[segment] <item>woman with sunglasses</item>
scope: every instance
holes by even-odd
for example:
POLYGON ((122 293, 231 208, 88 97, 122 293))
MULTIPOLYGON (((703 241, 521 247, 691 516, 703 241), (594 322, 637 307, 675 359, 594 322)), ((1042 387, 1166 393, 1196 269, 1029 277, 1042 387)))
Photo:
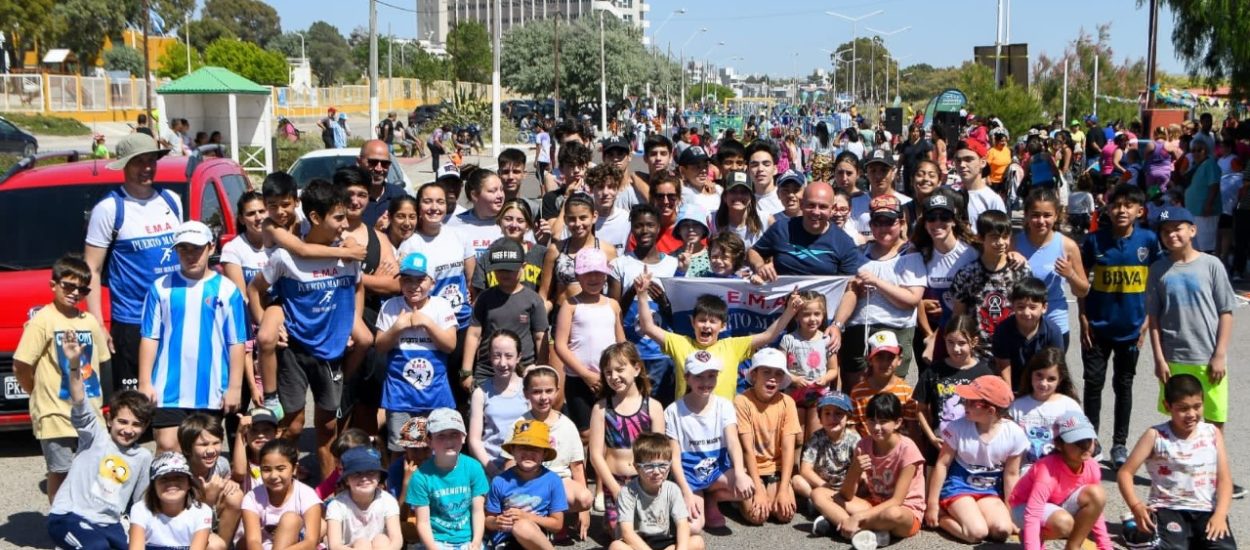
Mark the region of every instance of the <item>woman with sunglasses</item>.
POLYGON ((911 243, 915 251, 921 254, 926 266, 927 282, 918 311, 917 329, 913 343, 913 352, 920 372, 925 371, 932 362, 945 355, 940 330, 948 321, 953 313, 952 300, 945 298, 955 275, 961 268, 979 259, 979 251, 969 244, 970 231, 967 225, 959 219, 956 213, 963 208, 964 203, 959 193, 947 187, 940 187, 922 202, 922 214, 911 237, 911 243))

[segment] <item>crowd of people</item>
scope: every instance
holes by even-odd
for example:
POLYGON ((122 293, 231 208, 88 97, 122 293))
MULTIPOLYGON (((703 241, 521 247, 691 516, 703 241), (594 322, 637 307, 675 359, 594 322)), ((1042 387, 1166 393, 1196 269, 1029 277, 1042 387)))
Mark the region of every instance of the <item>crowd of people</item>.
POLYGON ((613 549, 703 549, 725 524, 722 504, 750 525, 791 521, 801 509, 814 516, 813 529, 869 548, 934 528, 970 544, 1016 537, 1031 550, 1048 538, 1111 549, 1099 460, 1108 459, 1134 520, 1125 540, 1168 548, 1235 548, 1228 526, 1229 500, 1244 493, 1230 477, 1222 430, 1229 412, 1226 362, 1235 302, 1227 265, 1214 253, 1222 186, 1206 174, 1247 143, 1237 135, 1220 151, 1199 132, 1178 143, 1187 171, 1137 177, 1122 157, 1080 172, 1097 230, 1080 235, 1066 209, 1086 198, 1066 188, 1073 163, 1048 152, 1058 138, 1036 128, 1002 166, 1005 131, 988 116, 948 143, 916 122, 905 140, 816 127, 809 141, 766 114, 745 144, 725 135, 711 143, 652 131, 640 143, 615 134, 595 144, 593 132, 573 124, 539 124, 536 150, 504 149, 494 170, 445 162, 413 194, 386 182, 392 143, 368 141, 354 165, 300 189, 289 175, 278 171, 237 200, 238 237, 221 246, 206 225, 184 219, 176 195, 152 187, 156 162, 170 151, 145 134, 125 137, 108 169, 123 171, 126 182, 92 209, 83 255, 69 253, 52 267, 53 302, 33 315, 14 357, 48 466, 49 534, 62 547, 326 548, 542 548, 601 529, 613 549), (688 321, 677 322, 665 282, 677 277, 721 278, 768 286, 782 276, 846 277, 842 295, 791 291, 763 332, 727 338, 729 307, 719 295, 698 295, 688 321), (1129 449, 1130 416, 1134 375, 1148 337, 1164 416, 1129 449), (1110 362, 1115 402, 1110 450, 1099 445, 1101 395, 1110 362), (302 462, 297 452, 311 393, 314 453, 302 462), (1077 395, 1065 350, 1081 346, 1084 395, 1077 395), (1132 478, 1144 463, 1153 482, 1147 500, 1138 498, 1132 478), (101 286, 108 279, 111 325, 103 328, 101 286), (1023 228, 1013 228, 1011 204, 1022 196, 1023 228), (532 161, 539 193, 521 192, 532 161), (1071 327, 1068 292, 1078 297, 1077 326, 1071 327), (151 428, 156 455, 138 442, 151 428), (1004 174, 1022 165, 1017 189, 1004 174), (629 168, 638 148, 647 169, 629 168))

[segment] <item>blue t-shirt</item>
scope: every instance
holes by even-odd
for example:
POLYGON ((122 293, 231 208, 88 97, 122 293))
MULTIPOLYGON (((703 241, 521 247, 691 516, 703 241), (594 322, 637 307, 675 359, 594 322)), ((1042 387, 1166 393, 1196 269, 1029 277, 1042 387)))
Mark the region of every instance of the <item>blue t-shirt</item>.
POLYGON ((854 275, 866 261, 851 238, 842 230, 832 224, 822 235, 813 235, 804 229, 802 216, 772 224, 752 248, 764 258, 772 258, 777 275, 854 275))
POLYGON ((1085 314, 1093 334, 1116 342, 1131 341, 1139 338, 1141 327, 1146 318, 1146 287, 1150 265, 1160 258, 1161 254, 1158 237, 1153 231, 1138 226, 1125 238, 1116 238, 1110 228, 1101 229, 1086 239, 1082 248, 1082 259, 1091 281, 1090 291, 1085 298, 1085 314))
POLYGON ((281 297, 287 332, 290 339, 299 344, 313 356, 322 360, 335 360, 343 356, 356 315, 355 310, 356 289, 361 279, 360 262, 334 259, 311 259, 295 257, 283 249, 278 249, 271 256, 269 264, 263 269, 263 275, 281 297))
POLYGON ((472 502, 474 498, 486 495, 488 491, 488 481, 482 466, 472 458, 461 454, 456 465, 449 471, 440 470, 433 457, 425 461, 409 481, 408 493, 405 498, 406 503, 414 507, 430 507, 430 524, 435 542, 451 544, 464 544, 472 541, 472 502))
MULTIPOLYGON (((540 473, 532 479, 522 480, 517 475, 515 467, 511 468, 494 478, 491 482, 485 505, 485 511, 492 514, 500 514, 505 510, 514 508, 543 517, 566 511, 568 506, 562 480, 558 475, 545 468, 540 466, 540 473)), ((497 544, 510 538, 508 533, 495 532, 491 541, 497 544)))
MULTIPOLYGON (((429 331, 424 328, 408 328, 401 332, 395 346, 386 355, 387 365, 381 405, 385 410, 424 415, 439 407, 455 408, 456 404, 452 394, 447 372, 448 354, 437 348, 429 331)), ((441 329, 455 329, 457 325, 456 317, 450 304, 441 297, 431 296, 418 312, 426 316, 441 329)), ((401 315, 413 309, 402 295, 388 300, 381 306, 376 325, 379 333, 390 330, 401 315)))
POLYGON ((1025 368, 1031 358, 1046 347, 1054 347, 1064 349, 1063 334, 1058 326, 1049 318, 1043 317, 1033 338, 1026 338, 1019 330, 1014 313, 1002 321, 997 327, 993 335, 992 350, 995 359, 1005 359, 1011 362, 1013 380, 1013 389, 1027 393, 1031 391, 1030 381, 1023 379, 1025 368))
MULTIPOLYGON (((1204 216, 1204 210, 1207 200, 1213 189, 1218 193, 1221 175, 1221 171, 1215 159, 1210 157, 1193 170, 1189 186, 1185 189, 1184 204, 1193 216, 1198 217, 1204 216)), ((1220 204, 1217 197, 1215 204, 1215 215, 1220 214, 1220 204)))
POLYGON ((173 248, 175 230, 181 223, 180 212, 170 208, 170 203, 180 204, 178 196, 170 191, 158 191, 148 199, 140 200, 121 190, 124 219, 114 238, 113 233, 118 201, 110 193, 92 208, 85 243, 92 246, 109 249, 107 272, 112 320, 123 323, 140 324, 142 317, 143 304, 150 286, 158 277, 179 270, 179 262, 173 248))

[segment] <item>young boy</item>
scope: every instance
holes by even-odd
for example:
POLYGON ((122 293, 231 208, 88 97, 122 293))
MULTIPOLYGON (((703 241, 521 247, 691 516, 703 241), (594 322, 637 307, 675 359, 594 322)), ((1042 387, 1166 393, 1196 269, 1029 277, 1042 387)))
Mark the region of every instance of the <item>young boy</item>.
POLYGON ((889 330, 873 333, 869 339, 869 371, 867 376, 862 379, 851 389, 850 397, 854 405, 853 422, 861 437, 869 437, 870 433, 867 425, 866 406, 873 396, 882 393, 889 393, 895 395, 903 406, 904 420, 911 423, 916 417, 916 402, 912 399, 913 389, 904 379, 894 374, 901 361, 901 348, 895 334, 889 330))
POLYGON ((860 440, 856 447, 856 454, 834 507, 830 507, 831 517, 823 515, 813 525, 813 530, 818 531, 820 519, 828 526, 836 523, 842 535, 850 539, 855 548, 874 548, 888 544, 891 538, 900 539, 913 536, 919 531, 925 506, 924 459, 915 443, 900 432, 904 418, 904 406, 894 394, 884 393, 876 395, 867 403, 866 416, 871 437, 860 440))
MULTIPOLYGON (((272 285, 281 297, 288 343, 279 366, 279 398, 283 411, 290 411, 281 420, 287 437, 297 439, 303 430, 306 395, 311 386, 314 398, 317 451, 322 479, 333 471, 334 462, 330 447, 337 433, 336 414, 340 407, 343 382, 343 358, 355 322, 362 316, 364 295, 359 261, 302 258, 280 248, 274 252, 268 265, 253 280, 249 287, 249 307, 255 320, 262 317, 262 307, 272 285)), ((335 242, 347 228, 347 197, 342 188, 324 180, 313 180, 301 195, 301 206, 309 225, 304 241, 327 246, 335 242)))
POLYGON ((427 424, 432 454, 411 477, 404 502, 416 511, 409 516, 408 524, 418 533, 419 544, 426 549, 440 549, 473 550, 481 548, 485 525, 483 520, 486 495, 489 488, 485 473, 481 465, 471 457, 460 455, 467 434, 461 415, 453 409, 439 407, 429 415, 427 424))
POLYGON ((570 193, 585 192, 584 181, 585 175, 591 162, 591 151, 579 141, 574 140, 561 147, 557 157, 560 176, 557 180, 554 175, 548 176, 554 181, 555 185, 551 185, 552 189, 542 196, 541 217, 546 220, 555 220, 559 217, 564 201, 570 193))
MULTIPOLYGON (((1009 216, 1000 210, 987 210, 976 218, 977 238, 981 243, 982 249, 979 261, 963 267, 954 276, 949 292, 955 303, 953 313, 957 315, 971 314, 978 320, 980 336, 976 352, 979 358, 991 361, 993 337, 996 327, 1012 314, 1012 306, 1009 296, 1016 283, 1032 274, 1027 262, 1014 266, 1009 264, 1007 255, 1013 230, 1009 216)), ((934 357, 935 364, 944 358, 934 357)))
POLYGON ((1198 377, 1187 374, 1174 374, 1163 386, 1163 399, 1171 419, 1146 430, 1117 474, 1119 489, 1137 524, 1137 533, 1125 533, 1126 540, 1146 542, 1157 536, 1157 549, 1231 549, 1237 546, 1228 524, 1228 514, 1233 488, 1222 430, 1204 420, 1204 404, 1208 398, 1208 391, 1198 377), (1144 462, 1151 479, 1149 498, 1144 502, 1136 495, 1134 475, 1144 462))
POLYGON ((595 237, 614 246, 618 257, 623 254, 630 235, 629 212, 619 207, 617 198, 622 191, 633 193, 628 189, 620 187, 620 170, 611 164, 605 164, 589 169, 585 178, 594 202, 597 217, 594 229, 595 237))
MULTIPOLYGON (((724 300, 711 294, 697 297, 691 319, 694 336, 679 335, 665 330, 654 322, 650 305, 650 294, 647 290, 650 286, 652 276, 650 272, 645 272, 635 278, 634 289, 639 302, 638 313, 639 329, 643 334, 660 343, 663 350, 673 361, 674 365, 682 366, 693 352, 702 350, 707 351, 717 358, 721 364, 727 367, 720 374, 716 384, 716 395, 731 401, 737 393, 738 375, 737 366, 749 358, 754 351, 776 340, 783 329, 802 307, 803 301, 796 293, 792 293, 785 308, 778 319, 773 322, 765 332, 758 334, 720 339, 719 335, 724 330, 728 317, 728 307, 724 300)), ((677 367, 675 375, 677 383, 675 396, 683 396, 686 389, 685 378, 681 369, 677 367)))
POLYGON ((701 535, 691 533, 690 514, 678 484, 667 479, 672 464, 673 450, 670 439, 662 434, 642 433, 634 441, 632 449, 634 461, 639 475, 624 485, 618 498, 619 524, 617 538, 607 550, 700 550, 706 547, 701 535))
POLYGON ((629 142, 620 137, 612 136, 602 141, 602 154, 605 166, 614 166, 617 170, 617 187, 619 191, 615 198, 615 207, 627 212, 635 205, 648 203, 649 182, 630 169, 629 165, 632 158, 629 142))
POLYGON ((180 271, 159 277, 149 289, 144 306, 139 353, 139 391, 155 403, 156 409, 152 422, 158 453, 180 451, 177 433, 181 421, 194 413, 204 413, 220 421, 223 415, 235 412, 240 405, 245 341, 247 337, 247 321, 242 293, 230 280, 209 268, 209 258, 215 250, 212 231, 202 222, 190 221, 182 224, 175 232, 174 249, 179 259, 180 271))
POLYGON ((1031 382, 1024 378, 1025 366, 1034 355, 1046 347, 1064 348, 1063 334, 1054 322, 1046 317, 1047 305, 1047 288, 1045 282, 1032 276, 1021 279, 1012 289, 1010 296, 1013 314, 998 326, 993 338, 992 349, 996 371, 1011 385, 1016 395, 1032 393, 1031 382))
POLYGON ((121 550, 129 548, 128 539, 120 518, 133 503, 142 499, 147 487, 152 453, 137 444, 152 418, 153 405, 145 395, 133 390, 117 391, 109 401, 109 418, 106 425, 100 425, 97 411, 87 400, 84 384, 84 347, 75 336, 67 331, 59 334, 60 352, 68 369, 67 389, 72 405, 71 422, 79 434, 78 451, 69 469, 65 482, 52 503, 47 522, 48 534, 56 546, 67 548, 103 548, 121 550))
POLYGON ((520 200, 529 208, 531 215, 540 211, 541 207, 541 200, 534 198, 525 198, 521 196, 521 188, 526 172, 526 164, 527 160, 525 152, 516 148, 509 148, 502 151, 497 159, 498 168, 497 173, 501 180, 504 193, 505 201, 514 200, 520 200))
POLYGON ((656 177, 670 172, 673 154, 673 143, 668 137, 655 133, 647 137, 644 143, 643 150, 644 160, 648 169, 644 176, 648 182, 652 182, 656 177))
POLYGON ((796 405, 791 396, 782 392, 790 383, 786 354, 774 348, 763 348, 752 356, 752 363, 746 374, 752 385, 745 392, 736 396, 733 401, 737 414, 738 436, 741 441, 747 471, 755 487, 752 498, 739 503, 742 514, 749 524, 761 525, 770 518, 784 524, 792 520, 796 508, 795 495, 791 481, 794 468, 794 452, 801 430, 796 405))
POLYGON ((672 439, 673 473, 689 511, 692 532, 699 533, 705 524, 709 528, 722 528, 725 520, 718 507, 721 500, 736 501, 751 498, 756 487, 746 469, 737 430, 737 414, 730 401, 712 392, 718 387, 722 364, 717 356, 706 350, 695 350, 683 361, 684 379, 691 390, 665 409, 665 434, 672 439))
POLYGON ((861 440, 857 431, 847 429, 847 421, 855 406, 848 395, 836 390, 831 390, 816 403, 820 427, 804 444, 800 460, 799 477, 793 479, 795 491, 799 496, 810 499, 817 512, 824 515, 827 507, 834 502, 834 496, 842 485, 849 468, 855 446, 861 440))
POLYGON ((47 492, 49 503, 54 501, 58 490, 70 469, 79 437, 71 422, 71 405, 68 385, 70 366, 62 350, 62 334, 71 334, 78 342, 82 352, 84 392, 94 408, 101 408, 100 363, 111 358, 101 323, 92 315, 76 308, 90 290, 91 270, 79 255, 66 255, 53 264, 50 284, 53 294, 53 302, 39 309, 26 324, 13 357, 15 374, 21 387, 28 394, 32 429, 36 439, 40 441, 47 470, 47 492))
MULTIPOLYGON (((1180 374, 1191 374, 1202 383, 1204 390, 1203 417, 1222 431, 1228 415, 1227 352, 1232 330, 1235 297, 1225 269, 1218 258, 1196 250, 1193 245, 1197 230, 1194 216, 1185 208, 1169 207, 1161 212, 1159 218, 1159 237, 1168 256, 1151 265, 1146 287, 1146 306, 1152 347, 1154 351, 1155 373, 1160 382, 1160 396, 1167 378, 1180 374)), ((1244 491, 1234 490, 1235 496, 1244 496, 1244 491)))
POLYGON ((1085 240, 1082 250, 1082 258, 1092 282, 1089 294, 1079 301, 1081 352, 1084 372, 1083 409, 1097 431, 1099 424, 1103 389, 1109 361, 1114 360, 1112 387, 1115 398, 1111 456, 1114 467, 1122 466, 1128 455, 1126 444, 1132 407, 1132 388, 1140 350, 1144 343, 1146 318, 1145 294, 1149 268, 1159 257, 1159 239, 1154 232, 1137 225, 1145 202, 1145 193, 1136 185, 1122 184, 1112 190, 1106 209, 1110 223, 1100 225, 1099 230, 1085 240))
POLYGON ((568 507, 563 483, 558 475, 543 466, 543 462, 554 460, 558 452, 551 446, 549 429, 546 423, 536 420, 521 420, 515 425, 511 439, 502 446, 515 460, 515 465, 493 479, 486 500, 486 529, 493 532, 492 544, 496 550, 518 546, 526 550, 553 549, 547 533, 555 533, 564 526, 564 514, 568 507))
POLYGON ((520 365, 542 364, 546 362, 548 317, 543 299, 533 290, 521 284, 519 274, 524 265, 525 251, 520 243, 504 238, 493 243, 488 251, 489 268, 499 284, 484 291, 475 301, 471 320, 464 339, 464 352, 460 373, 465 389, 470 390, 477 384, 492 377, 494 372, 488 357, 490 337, 499 329, 508 329, 521 337, 520 365))
POLYGON ((747 161, 746 149, 741 143, 735 140, 726 140, 721 142, 716 151, 714 159, 714 164, 720 173, 726 175, 732 172, 745 172, 748 166, 747 161))

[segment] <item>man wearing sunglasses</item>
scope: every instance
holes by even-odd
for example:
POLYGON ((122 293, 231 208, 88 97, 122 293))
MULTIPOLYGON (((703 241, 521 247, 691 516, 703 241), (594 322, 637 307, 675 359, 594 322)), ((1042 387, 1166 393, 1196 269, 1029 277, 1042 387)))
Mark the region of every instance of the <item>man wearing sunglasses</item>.
POLYGON ((388 210, 391 200, 406 194, 398 168, 392 170, 392 159, 389 145, 381 140, 371 140, 362 145, 356 164, 369 173, 371 180, 369 191, 369 200, 362 214, 362 219, 366 225, 382 230, 386 227, 384 223, 379 225, 379 221, 388 210))

